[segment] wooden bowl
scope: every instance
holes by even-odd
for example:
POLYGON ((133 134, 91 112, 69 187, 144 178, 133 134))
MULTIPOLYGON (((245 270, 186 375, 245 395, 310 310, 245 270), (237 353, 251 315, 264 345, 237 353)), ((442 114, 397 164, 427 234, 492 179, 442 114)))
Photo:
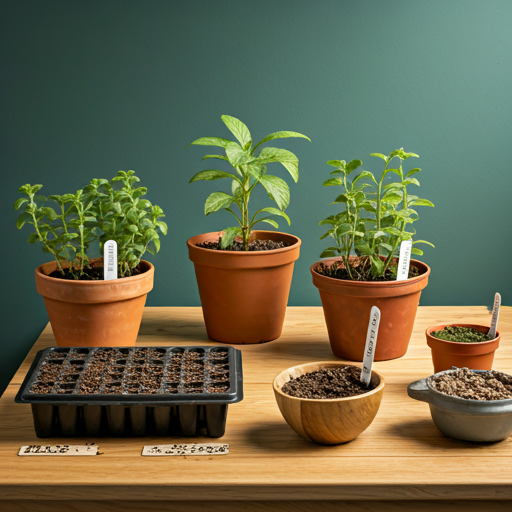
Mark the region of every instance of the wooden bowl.
POLYGON ((348 366, 362 366, 328 361, 310 363, 296 366, 283 371, 275 378, 273 383, 274 393, 280 410, 284 418, 294 431, 309 441, 326 445, 334 445, 348 442, 354 439, 370 426, 377 413, 381 402, 385 383, 383 376, 372 370, 371 382, 374 388, 367 393, 351 397, 335 399, 306 399, 289 396, 281 391, 282 387, 291 377, 295 378, 303 374, 327 368, 336 368, 348 366))

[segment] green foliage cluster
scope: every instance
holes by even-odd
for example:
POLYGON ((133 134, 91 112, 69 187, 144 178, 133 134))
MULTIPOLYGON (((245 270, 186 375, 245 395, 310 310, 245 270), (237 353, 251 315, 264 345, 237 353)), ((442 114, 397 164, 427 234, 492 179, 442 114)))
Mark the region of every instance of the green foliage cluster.
MULTIPOLYGON (((377 279, 385 274, 398 252, 402 241, 412 239, 416 232, 411 225, 419 218, 414 206, 435 206, 430 201, 408 193, 408 187, 412 185, 419 186, 419 182, 413 175, 419 172, 420 168, 413 168, 404 175, 403 162, 408 159, 419 156, 413 153, 406 153, 402 148, 387 155, 376 153, 370 155, 381 159, 386 163, 379 182, 371 172, 363 170, 351 182, 348 176, 362 166, 362 161, 357 159, 347 163, 343 160, 332 160, 326 163, 336 168, 330 174, 334 176, 324 182, 323 186, 340 186, 343 191, 332 204, 339 204, 345 206, 342 211, 323 220, 318 224, 332 226, 321 238, 331 237, 336 244, 327 248, 321 254, 322 258, 326 257, 341 256, 350 279, 358 280, 377 279), (383 180, 390 172, 398 176, 399 180, 385 185, 383 180), (350 257, 353 252, 361 258, 356 266, 350 257), (390 167, 391 162, 398 159, 398 167, 390 167)), ((429 241, 417 240, 413 242, 412 253, 420 255, 424 253, 414 245, 421 243, 432 245, 429 241)))
POLYGON ((37 194, 43 185, 23 185, 18 191, 26 196, 17 200, 14 207, 23 210, 16 223, 19 230, 26 224, 32 225, 35 231, 28 236, 28 244, 41 243, 43 251, 54 256, 59 270, 64 274, 64 267, 68 267, 70 272, 75 279, 79 279, 86 273, 89 265, 91 245, 95 242, 99 242, 99 251, 103 254, 103 244, 109 240, 116 240, 118 247, 118 277, 127 277, 137 265, 146 251, 155 254, 159 251, 160 243, 158 230, 165 235, 167 231, 167 225, 159 219, 164 216, 163 210, 142 197, 147 193, 147 188, 134 186, 140 181, 133 171, 119 171, 112 180, 94 179, 82 189, 73 194, 43 196, 37 194), (57 211, 47 204, 51 202, 58 204, 57 211), (62 261, 68 262, 63 267, 62 261))
POLYGON ((272 133, 253 146, 252 137, 246 125, 236 118, 225 115, 220 117, 238 142, 216 137, 204 137, 196 140, 189 145, 219 146, 225 150, 225 155, 205 155, 202 160, 209 159, 219 159, 229 162, 237 174, 213 169, 198 172, 189 182, 193 182, 206 180, 231 179, 231 194, 221 191, 212 193, 206 200, 204 212, 208 215, 221 209, 225 209, 236 218, 238 226, 225 228, 221 243, 221 248, 228 248, 237 236, 241 237, 244 249, 248 250, 250 232, 257 223, 265 222, 278 229, 279 225, 271 216, 282 216, 290 225, 290 219, 284 211, 289 204, 290 196, 289 187, 283 179, 267 174, 267 163, 280 162, 296 182, 298 181, 298 158, 291 152, 280 148, 266 147, 257 152, 258 148, 265 142, 276 139, 294 137, 309 138, 299 133, 286 131, 272 133), (248 207, 251 193, 258 183, 264 187, 270 198, 276 203, 277 207, 266 207, 257 211, 250 217, 248 207), (240 211, 240 216, 235 213, 231 207, 234 203, 240 211), (257 218, 261 214, 271 214, 257 218))

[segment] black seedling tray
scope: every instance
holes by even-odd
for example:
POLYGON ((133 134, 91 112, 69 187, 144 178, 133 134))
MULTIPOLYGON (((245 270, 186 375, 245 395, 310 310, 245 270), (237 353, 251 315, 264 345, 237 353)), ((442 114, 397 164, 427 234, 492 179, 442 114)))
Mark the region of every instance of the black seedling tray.
POLYGON ((189 437, 199 435, 221 437, 225 431, 228 404, 243 400, 243 381, 241 352, 231 347, 186 346, 182 347, 59 348, 50 348, 38 352, 15 399, 16 403, 31 403, 36 434, 40 438, 59 436, 112 436, 179 435, 189 437))

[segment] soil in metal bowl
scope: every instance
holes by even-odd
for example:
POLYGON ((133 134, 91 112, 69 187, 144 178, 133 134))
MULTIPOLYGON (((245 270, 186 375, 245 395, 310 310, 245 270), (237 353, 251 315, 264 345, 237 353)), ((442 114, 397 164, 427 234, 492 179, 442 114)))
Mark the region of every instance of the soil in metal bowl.
POLYGON ((488 341, 491 339, 488 334, 474 329, 470 327, 446 326, 442 330, 430 332, 430 335, 435 338, 447 341, 466 343, 476 343, 488 341))
POLYGON ((369 387, 360 381, 361 372, 361 368, 354 366, 344 366, 346 367, 328 368, 304 374, 296 378, 292 378, 282 386, 282 392, 293 397, 311 399, 333 399, 350 397, 366 393, 374 388, 370 383, 369 387))
POLYGON ((432 378, 432 387, 443 394, 472 400, 487 401, 499 400, 512 398, 512 376, 495 370, 484 372, 476 372, 466 368, 461 368, 432 378))

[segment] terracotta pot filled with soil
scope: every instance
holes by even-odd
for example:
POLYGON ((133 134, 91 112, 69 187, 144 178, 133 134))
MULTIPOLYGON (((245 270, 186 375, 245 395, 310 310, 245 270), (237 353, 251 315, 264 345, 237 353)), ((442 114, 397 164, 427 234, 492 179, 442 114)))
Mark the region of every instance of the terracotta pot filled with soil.
POLYGON ((373 281, 356 281, 343 279, 343 265, 339 258, 328 258, 311 265, 312 282, 319 290, 332 350, 335 355, 341 358, 362 362, 369 319, 372 306, 377 306, 381 312, 381 320, 379 330, 379 340, 375 353, 375 361, 389 360, 401 357, 406 353, 412 332, 422 289, 427 286, 430 269, 426 264, 416 260, 411 260, 409 278, 403 281, 395 281, 390 274, 386 278, 391 280, 373 281), (332 264, 336 264, 337 272, 331 272, 332 264))
POLYGON ((360 382, 361 367, 333 362, 315 362, 292 367, 280 373, 274 380, 273 387, 277 403, 284 418, 293 430, 308 441, 328 445, 335 445, 351 441, 368 428, 376 416, 382 399, 384 388, 384 377, 373 370, 369 387, 360 382))
POLYGON ((498 371, 473 370, 466 368, 454 368, 417 381, 408 386, 408 393, 411 398, 428 403, 433 421, 438 428, 446 435, 455 439, 477 442, 496 442, 508 438, 512 433, 512 376, 498 371))
POLYGON ((477 370, 491 370, 495 352, 499 345, 501 335, 497 332, 495 338, 489 339, 488 332, 490 327, 470 324, 443 324, 429 327, 425 332, 427 343, 431 350, 434 369, 436 373, 456 367, 466 367, 477 370))
POLYGON ((108 281, 103 281, 103 258, 91 260, 91 276, 96 278, 91 280, 78 280, 61 278, 55 262, 43 264, 36 269, 35 274, 37 291, 43 296, 55 338, 58 346, 126 346, 135 344, 141 321, 147 294, 153 287, 154 268, 151 263, 141 260, 132 276, 108 281))
POLYGON ((252 231, 249 251, 243 251, 237 242, 226 250, 219 250, 219 231, 196 236, 187 241, 189 256, 194 264, 204 318, 208 335, 212 340, 233 344, 251 344, 267 342, 277 338, 281 335, 293 272, 294 262, 298 259, 301 242, 299 238, 289 234, 267 231, 252 231))

